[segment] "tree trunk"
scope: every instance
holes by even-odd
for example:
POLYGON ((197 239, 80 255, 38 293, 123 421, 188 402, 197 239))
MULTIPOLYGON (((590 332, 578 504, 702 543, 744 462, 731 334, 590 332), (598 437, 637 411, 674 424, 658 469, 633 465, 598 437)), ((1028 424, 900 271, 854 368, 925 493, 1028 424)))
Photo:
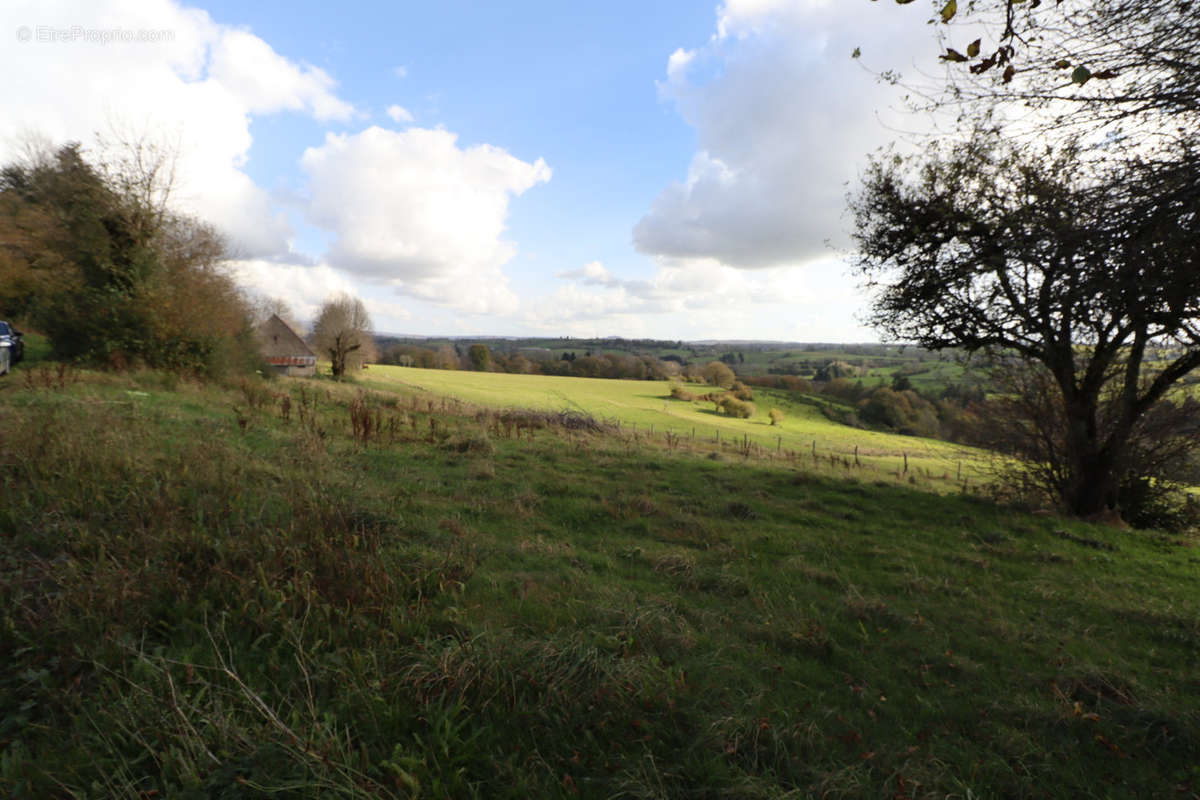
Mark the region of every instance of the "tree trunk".
POLYGON ((330 349, 331 361, 331 370, 333 378, 339 378, 344 374, 345 368, 346 353, 339 343, 330 349))
POLYGON ((1118 493, 1118 460, 1115 455, 1123 450, 1123 442, 1115 448, 1102 442, 1098 422, 1098 397, 1075 390, 1066 402, 1068 480, 1063 492, 1063 500, 1075 516, 1086 517, 1111 511, 1117 507, 1118 493))
POLYGON ((1087 458, 1079 459, 1072 466, 1072 482, 1065 494, 1064 498, 1072 514, 1081 517, 1088 517, 1116 510, 1118 498, 1118 476, 1109 459, 1102 456, 1093 456, 1087 458))

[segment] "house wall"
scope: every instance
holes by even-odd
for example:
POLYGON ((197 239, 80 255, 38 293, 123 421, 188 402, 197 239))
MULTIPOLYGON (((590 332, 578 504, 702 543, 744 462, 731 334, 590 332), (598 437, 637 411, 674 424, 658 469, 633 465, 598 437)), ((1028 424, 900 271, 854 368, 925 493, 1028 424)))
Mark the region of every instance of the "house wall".
POLYGON ((274 374, 278 376, 297 377, 313 377, 316 373, 315 365, 304 366, 288 365, 268 365, 274 374))

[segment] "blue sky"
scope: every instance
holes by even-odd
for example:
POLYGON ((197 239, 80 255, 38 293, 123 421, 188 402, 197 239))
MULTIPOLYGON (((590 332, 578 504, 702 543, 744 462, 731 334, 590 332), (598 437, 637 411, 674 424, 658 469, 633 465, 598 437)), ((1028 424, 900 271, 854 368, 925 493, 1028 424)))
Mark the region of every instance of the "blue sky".
POLYGON ((868 153, 914 123, 895 111, 900 99, 849 55, 859 45, 873 68, 936 69, 924 11, 863 0, 726 0, 722 2, 619 2, 261 3, 97 0, 7 4, 0 17, 16 41, 0 48, 0 67, 31 77, 1 99, 0 145, 11 158, 30 131, 103 149, 93 133, 114 130, 169 142, 181 153, 176 202, 224 230, 237 256, 230 267, 249 291, 286 300, 303 320, 330 294, 345 290, 365 298, 378 330, 418 334, 575 335, 859 341, 877 338, 857 322, 865 301, 836 248, 846 246, 843 198, 868 153))

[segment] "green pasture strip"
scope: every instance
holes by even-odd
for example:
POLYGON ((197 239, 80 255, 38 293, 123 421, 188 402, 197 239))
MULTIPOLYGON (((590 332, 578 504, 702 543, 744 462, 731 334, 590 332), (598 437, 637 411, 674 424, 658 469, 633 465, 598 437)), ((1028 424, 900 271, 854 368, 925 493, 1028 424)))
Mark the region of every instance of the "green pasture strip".
MULTIPOLYGON (((946 476, 957 481, 960 473, 975 481, 985 477, 988 456, 979 450, 928 439, 856 429, 829 420, 808 400, 792 398, 787 392, 755 389, 757 414, 747 421, 717 414, 710 403, 672 400, 668 382, 600 379, 372 366, 362 380, 371 387, 419 389, 494 408, 521 407, 555 410, 576 409, 602 418, 619 420, 623 427, 645 434, 669 431, 702 443, 716 441, 718 434, 724 441, 751 441, 767 451, 791 451, 811 458, 814 447, 819 458, 853 459, 856 447, 860 461, 888 474, 903 473, 906 453, 910 472, 917 470, 929 476, 946 476), (779 407, 786 415, 782 425, 771 426, 767 414, 772 407, 779 407)), ((710 388, 688 385, 691 392, 702 393, 710 388)))

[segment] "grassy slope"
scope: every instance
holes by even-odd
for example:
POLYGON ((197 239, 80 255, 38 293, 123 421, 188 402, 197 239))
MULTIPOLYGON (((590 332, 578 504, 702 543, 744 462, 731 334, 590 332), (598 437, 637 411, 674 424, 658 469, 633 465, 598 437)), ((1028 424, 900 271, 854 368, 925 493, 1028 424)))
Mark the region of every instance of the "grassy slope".
POLYGON ((698 457, 599 435, 543 430, 511 440, 488 419, 433 412, 426 398, 371 396, 384 435, 364 445, 351 440, 348 405, 356 390, 326 383, 276 382, 268 390, 198 387, 151 375, 58 381, 47 373, 0 388, 0 664, 0 795, 16 797, 506 796, 674 797, 1106 797, 1193 796, 1200 785, 1200 622, 1196 549, 1165 538, 1020 515, 969 497, 941 497, 887 485, 833 480, 784 467, 698 457))
MULTIPOLYGON (((652 425, 657 433, 669 430, 690 438, 693 429, 699 443, 715 441, 718 431, 724 440, 748 438, 768 450, 785 449, 810 455, 815 441, 818 454, 851 457, 858 446, 861 461, 886 474, 902 470, 906 452, 913 470, 935 477, 945 475, 957 477, 959 462, 964 462, 967 475, 979 476, 984 456, 977 450, 934 440, 854 429, 829 420, 812 405, 796 402, 785 392, 755 389, 758 413, 747 421, 716 414, 711 403, 672 400, 668 382, 596 379, 372 366, 363 380, 378 388, 417 388, 495 407, 574 408, 605 418, 619 419, 624 426, 635 426, 646 434, 652 425), (787 415, 781 426, 771 426, 766 413, 775 406, 787 415)), ((703 387, 691 387, 699 394, 703 387)))

